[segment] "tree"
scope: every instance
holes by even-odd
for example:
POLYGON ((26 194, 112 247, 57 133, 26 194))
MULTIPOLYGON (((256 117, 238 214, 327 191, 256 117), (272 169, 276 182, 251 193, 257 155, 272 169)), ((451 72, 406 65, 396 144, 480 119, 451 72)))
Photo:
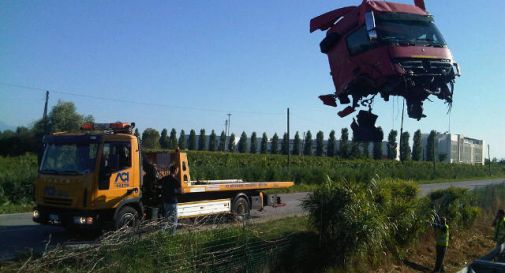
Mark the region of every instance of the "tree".
POLYGON ((335 155, 336 141, 335 132, 333 129, 330 133, 327 145, 327 155, 328 157, 332 157, 335 155))
POLYGON ((289 138, 287 133, 284 133, 283 138, 281 144, 281 153, 285 155, 288 155, 289 153, 289 138))
POLYGON ((409 141, 410 135, 408 132, 403 132, 400 137, 401 137, 400 143, 401 141, 400 152, 400 160, 402 161, 406 161, 411 159, 411 149, 409 145, 409 141))
POLYGON ((351 146, 350 157, 354 159, 360 158, 362 156, 360 148, 360 143, 354 139, 354 136, 351 142, 351 146))
POLYGON ((230 136, 228 144, 228 151, 231 152, 235 152, 236 148, 235 141, 235 135, 233 132, 230 136))
POLYGON ((362 142, 361 143, 362 154, 364 158, 368 158, 370 157, 369 150, 369 145, 370 143, 366 141, 362 142))
POLYGON ((431 130, 427 140, 427 152, 426 157, 427 161, 432 161, 436 160, 436 147, 435 142, 436 144, 436 138, 437 132, 433 130, 431 130))
POLYGON ((306 133, 305 137, 304 146, 304 155, 312 155, 312 136, 310 130, 306 133))
POLYGON ((250 153, 255 154, 257 151, 257 136, 256 132, 253 132, 251 136, 250 145, 250 153))
POLYGON ((164 149, 168 149, 169 147, 169 142, 168 133, 167 129, 163 129, 160 136, 159 141, 160 147, 164 149))
MULTIPOLYGON (((25 127, 17 127, 15 131, 7 130, 3 132, 0 132, 0 155, 16 156, 21 155, 28 152, 36 152, 41 148, 40 143, 40 138, 35 137, 33 131, 25 127)), ((1 194, 1 188, 0 190, 0 196, 1 194)))
POLYGON ((237 148, 239 153, 246 153, 248 151, 247 134, 244 132, 242 132, 241 136, 240 136, 237 148))
POLYGON ((134 135, 138 138, 140 139, 140 134, 138 128, 135 128, 134 135))
POLYGON ((209 137, 209 141, 208 150, 211 151, 216 151, 217 147, 217 136, 214 130, 212 130, 210 135, 209 137))
MULTIPOLYGON (((88 122, 93 122, 94 120, 93 116, 90 115, 86 116, 77 113, 75 105, 73 102, 67 102, 59 100, 55 106, 51 110, 48 115, 48 128, 49 132, 78 131, 83 123, 88 122)), ((36 121, 33 127, 34 134, 38 137, 42 137, 45 133, 44 119, 39 119, 41 120, 36 121)))
POLYGON ((292 154, 296 155, 300 155, 301 153, 301 140, 299 134, 299 132, 297 131, 294 138, 293 148, 293 152, 292 154))
POLYGON ((206 150, 207 144, 207 137, 205 131, 205 129, 201 129, 200 132, 198 143, 198 150, 202 151, 205 150, 206 150))
POLYGON ((318 132, 316 135, 316 156, 323 156, 324 154, 324 134, 322 131, 318 131, 318 132))
POLYGON ((143 131, 142 136, 142 147, 146 149, 153 149, 160 148, 160 142, 159 144, 160 136, 160 135, 158 131, 152 128, 148 128, 143 131))
POLYGON ((374 142, 373 145, 373 157, 375 160, 379 160, 382 159, 383 153, 382 144, 383 136, 383 132, 381 127, 378 127, 379 132, 380 136, 380 141, 374 142))
POLYGON ((278 149, 279 139, 278 134, 277 136, 276 132, 272 138, 271 145, 271 154, 276 154, 278 153, 278 149))
POLYGON ((226 148, 226 140, 227 138, 224 130, 223 130, 220 136, 219 140, 218 151, 224 152, 226 148))
POLYGON ((186 139, 185 131, 182 129, 180 133, 180 135, 178 141, 178 145, 181 150, 185 150, 187 146, 186 139))
POLYGON ((266 133, 263 133, 260 146, 260 153, 262 154, 266 154, 268 151, 268 139, 266 133))
POLYGON ((343 128, 341 131, 341 135, 339 151, 339 155, 343 158, 348 158, 350 157, 349 140, 348 128, 343 128))
POLYGON ((173 127, 170 134, 169 143, 169 148, 171 149, 175 149, 178 143, 177 134, 176 130, 173 127))
POLYGON ((396 159, 397 153, 397 144, 396 140, 397 136, 397 131, 392 129, 389 134, 388 137, 388 146, 387 155, 388 159, 396 159))
POLYGON ((414 133, 413 140, 412 159, 415 161, 420 161, 422 158, 422 153, 421 136, 421 132, 422 131, 418 130, 414 133))
POLYGON ((196 141, 196 134, 195 130, 191 129, 190 132, 188 142, 188 149, 191 150, 196 150, 197 146, 196 141))

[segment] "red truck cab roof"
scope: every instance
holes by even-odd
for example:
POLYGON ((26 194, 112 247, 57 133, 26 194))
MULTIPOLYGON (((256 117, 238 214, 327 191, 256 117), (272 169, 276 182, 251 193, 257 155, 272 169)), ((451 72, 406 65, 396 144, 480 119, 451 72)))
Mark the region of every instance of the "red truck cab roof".
POLYGON ((364 14, 369 11, 382 12, 405 13, 419 15, 429 15, 425 10, 417 6, 405 4, 382 1, 376 1, 364 0, 360 6, 351 6, 338 9, 328 12, 314 18, 310 22, 310 32, 313 32, 317 30, 326 30, 333 26, 338 21, 339 25, 335 25, 336 31, 343 32, 347 31, 354 26, 364 23, 364 14), (341 17, 341 21, 339 21, 341 17))

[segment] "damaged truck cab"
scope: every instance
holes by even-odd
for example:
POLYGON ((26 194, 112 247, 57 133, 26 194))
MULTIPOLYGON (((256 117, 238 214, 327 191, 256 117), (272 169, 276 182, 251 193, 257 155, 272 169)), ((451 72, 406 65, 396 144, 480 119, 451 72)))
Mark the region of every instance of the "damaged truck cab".
POLYGON ((423 101, 432 95, 451 104, 455 77, 460 75, 460 70, 451 53, 442 35, 434 23, 433 17, 425 10, 424 1, 415 1, 415 5, 411 5, 379 1, 365 0, 358 6, 344 7, 313 18, 310 23, 310 31, 327 30, 326 36, 320 43, 321 52, 327 54, 335 90, 332 94, 320 96, 324 104, 337 107, 337 101, 342 104, 348 104, 352 101, 352 105, 338 113, 342 117, 348 115, 360 106, 370 107, 375 95, 379 94, 387 102, 390 96, 400 96, 405 98, 409 117, 419 120, 425 116, 423 112, 423 101))

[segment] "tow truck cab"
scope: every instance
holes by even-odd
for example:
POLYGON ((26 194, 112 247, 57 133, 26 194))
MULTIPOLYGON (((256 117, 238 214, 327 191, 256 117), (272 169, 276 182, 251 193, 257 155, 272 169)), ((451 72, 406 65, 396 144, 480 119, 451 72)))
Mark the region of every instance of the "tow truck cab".
POLYGON ((36 207, 33 212, 33 221, 44 224, 60 224, 67 227, 75 225, 82 226, 94 226, 108 224, 121 224, 118 217, 122 217, 124 221, 143 214, 142 207, 140 200, 141 196, 140 188, 142 183, 141 157, 140 148, 137 137, 125 131, 132 127, 128 124, 118 123, 111 126, 109 133, 86 132, 82 133, 64 133, 49 135, 44 138, 45 148, 35 185, 35 197, 36 207))

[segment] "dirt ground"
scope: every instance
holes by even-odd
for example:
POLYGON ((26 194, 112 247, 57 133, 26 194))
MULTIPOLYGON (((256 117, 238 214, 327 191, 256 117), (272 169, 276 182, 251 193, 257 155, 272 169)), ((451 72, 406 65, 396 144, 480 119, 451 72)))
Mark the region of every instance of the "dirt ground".
MULTIPOLYGON (((492 237, 494 232, 489 217, 479 217, 473 227, 467 230, 461 231, 451 230, 449 246, 446 254, 444 263, 446 272, 457 272, 467 264, 473 260, 486 254, 495 246, 492 237)), ((403 261, 399 261, 377 270, 377 272, 399 272, 403 273, 420 272, 432 272, 434 265, 436 252, 434 234, 426 234, 417 245, 411 248, 407 253, 406 257, 403 261)))

